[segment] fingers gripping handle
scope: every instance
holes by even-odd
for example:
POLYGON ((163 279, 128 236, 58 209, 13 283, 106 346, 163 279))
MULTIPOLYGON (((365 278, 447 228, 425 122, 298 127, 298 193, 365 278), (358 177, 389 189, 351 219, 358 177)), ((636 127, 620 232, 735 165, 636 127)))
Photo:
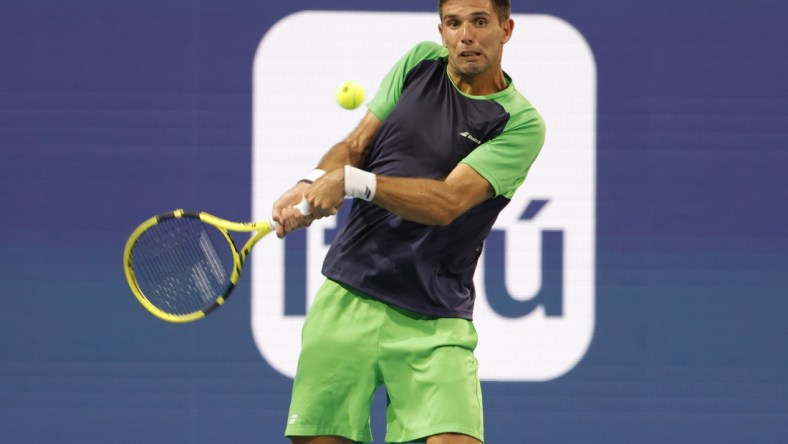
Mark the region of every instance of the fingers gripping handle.
MULTIPOLYGON (((302 215, 307 216, 311 214, 311 209, 310 205, 306 199, 307 198, 303 198, 301 202, 293 207, 300 211, 302 215)), ((272 229, 275 230, 281 225, 272 218, 269 218, 269 224, 272 229)))

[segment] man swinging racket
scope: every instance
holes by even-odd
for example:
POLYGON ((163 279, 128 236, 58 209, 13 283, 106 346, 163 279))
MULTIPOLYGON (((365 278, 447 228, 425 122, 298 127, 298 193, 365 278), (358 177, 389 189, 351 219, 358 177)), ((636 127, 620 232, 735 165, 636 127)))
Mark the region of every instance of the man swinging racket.
POLYGON ((371 441, 369 418, 373 394, 383 384, 388 394, 386 442, 480 443, 484 441, 482 399, 474 350, 478 341, 472 320, 475 295, 473 276, 483 243, 498 215, 524 181, 545 140, 545 125, 540 115, 516 89, 511 78, 502 70, 502 52, 514 29, 509 0, 439 0, 441 44, 424 41, 411 49, 388 72, 358 127, 323 156, 315 170, 276 200, 272 212, 279 236, 309 225, 313 219, 334 215, 346 196, 354 198, 348 219, 328 250, 322 271, 326 277, 304 322, 301 350, 285 435, 296 444, 333 444, 371 441), (305 198, 312 209, 308 217, 293 207, 305 198))

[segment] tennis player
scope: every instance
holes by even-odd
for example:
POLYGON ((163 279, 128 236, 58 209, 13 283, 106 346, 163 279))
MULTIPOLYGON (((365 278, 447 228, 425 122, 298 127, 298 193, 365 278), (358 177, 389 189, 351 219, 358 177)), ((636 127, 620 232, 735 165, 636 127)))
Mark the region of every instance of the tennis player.
POLYGON ((483 243, 499 214, 525 179, 544 142, 545 124, 533 106, 518 92, 511 78, 502 69, 502 52, 514 29, 509 0, 440 0, 439 5, 441 43, 421 42, 404 55, 387 74, 358 127, 323 156, 314 170, 275 202, 272 214, 281 224, 278 236, 309 225, 314 219, 335 214, 346 195, 354 198, 347 223, 333 241, 321 271, 327 277, 309 311, 302 331, 302 345, 285 433, 295 444, 371 442, 369 419, 372 398, 376 388, 385 384, 388 398, 386 442, 479 443, 484 441, 482 398, 474 350, 478 339, 472 321, 475 296, 473 276, 483 243), (314 215, 305 217, 291 207, 306 197, 314 215))

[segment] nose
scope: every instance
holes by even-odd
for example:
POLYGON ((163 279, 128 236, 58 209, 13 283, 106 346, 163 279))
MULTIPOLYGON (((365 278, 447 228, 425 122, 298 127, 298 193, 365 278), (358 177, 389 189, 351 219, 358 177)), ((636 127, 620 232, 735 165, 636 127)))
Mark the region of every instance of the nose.
POLYGON ((474 40, 474 36, 473 27, 471 23, 466 22, 462 28, 461 39, 463 43, 472 43, 474 40))

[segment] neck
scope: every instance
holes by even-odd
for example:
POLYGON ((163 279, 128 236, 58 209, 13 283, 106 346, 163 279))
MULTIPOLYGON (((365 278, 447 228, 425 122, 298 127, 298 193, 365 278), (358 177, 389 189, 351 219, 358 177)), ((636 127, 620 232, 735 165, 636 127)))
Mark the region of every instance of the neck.
POLYGON ((448 73, 450 78, 457 88, 462 92, 469 95, 482 96, 496 93, 506 88, 507 84, 503 73, 500 69, 493 72, 489 72, 473 76, 455 73, 449 68, 448 73))

